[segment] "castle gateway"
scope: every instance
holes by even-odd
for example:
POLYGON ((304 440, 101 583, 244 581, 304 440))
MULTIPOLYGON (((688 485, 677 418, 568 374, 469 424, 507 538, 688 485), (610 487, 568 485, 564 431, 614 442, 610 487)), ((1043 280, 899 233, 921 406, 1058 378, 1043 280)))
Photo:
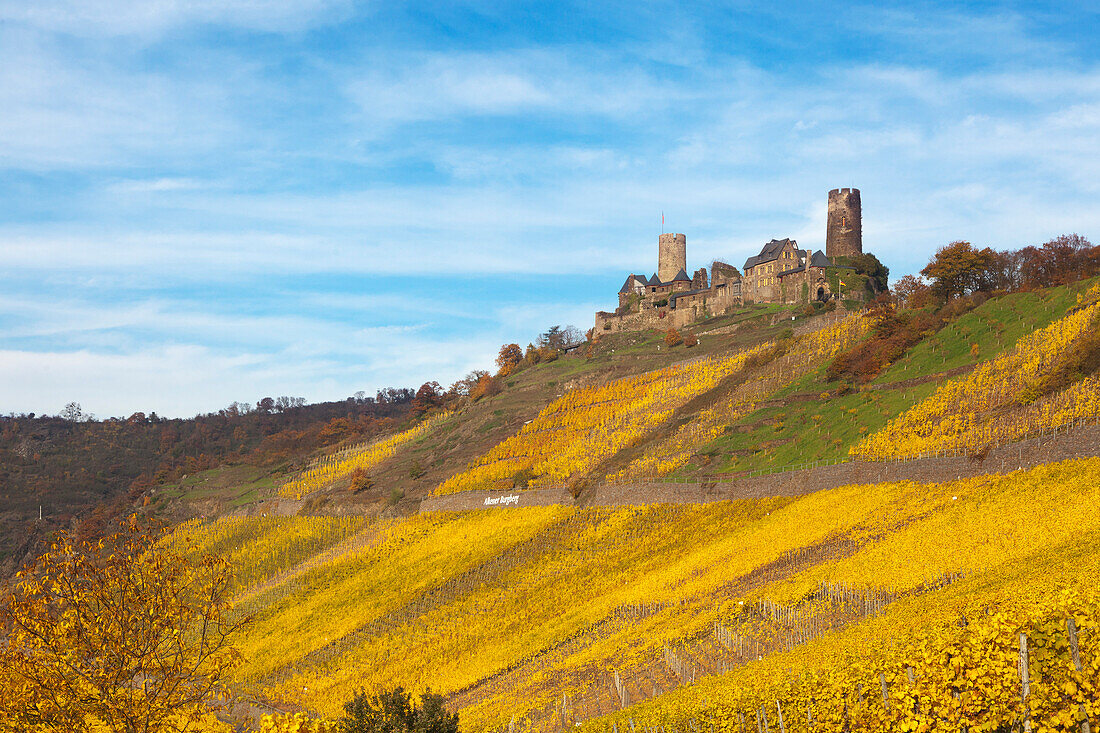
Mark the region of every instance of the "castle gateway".
POLYGON ((826 238, 826 252, 803 249, 793 239, 771 240, 759 252, 745 261, 742 274, 735 267, 719 260, 712 263, 709 276, 706 268, 697 269, 690 277, 687 270, 687 239, 683 233, 661 233, 658 242, 657 270, 649 277, 630 272, 618 293, 618 308, 612 313, 602 311, 595 313, 596 332, 680 328, 702 319, 724 314, 747 303, 774 303, 795 304, 829 300, 837 296, 830 281, 843 282, 837 270, 854 270, 845 259, 862 254, 861 200, 858 188, 841 188, 829 192, 826 238))

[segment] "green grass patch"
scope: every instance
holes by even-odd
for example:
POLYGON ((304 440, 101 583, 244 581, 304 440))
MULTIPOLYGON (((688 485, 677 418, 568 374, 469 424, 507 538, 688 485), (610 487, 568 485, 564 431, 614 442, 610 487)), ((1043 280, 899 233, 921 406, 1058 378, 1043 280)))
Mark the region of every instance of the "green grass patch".
POLYGON ((885 370, 873 382, 883 384, 934 374, 951 369, 985 361, 1010 348, 1022 337, 1059 319, 1076 303, 1077 294, 1094 283, 1095 279, 1056 288, 1031 292, 1010 294, 991 299, 977 308, 953 321, 909 350, 904 356, 885 370))

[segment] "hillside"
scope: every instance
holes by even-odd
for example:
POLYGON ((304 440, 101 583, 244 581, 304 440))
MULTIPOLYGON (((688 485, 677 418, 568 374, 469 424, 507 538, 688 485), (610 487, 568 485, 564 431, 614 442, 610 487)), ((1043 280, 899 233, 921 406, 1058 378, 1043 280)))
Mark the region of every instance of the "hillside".
MULTIPOLYGON (((279 709, 332 718, 357 689, 394 685, 440 692, 461 715, 463 730, 654 729, 740 728, 732 722, 786 707, 788 730, 842 730, 856 716, 872 729, 898 710, 864 693, 881 686, 920 696, 935 721, 974 722, 972 706, 986 705, 997 725, 1020 721, 1017 688, 969 689, 966 679, 1011 677, 1011 659, 978 651, 1009 648, 1021 629, 1036 639, 1034 710, 1066 713, 1065 645, 1053 630, 1069 612, 1078 620, 1083 664, 1100 665, 1095 553, 1100 513, 1100 389, 1100 279, 1043 290, 957 299, 941 307, 838 312, 758 306, 699 325, 694 347, 667 339, 664 332, 613 334, 481 380, 472 395, 395 406, 369 423, 367 439, 317 428, 315 441, 282 440, 277 429, 229 462, 191 473, 178 466, 133 498, 144 517, 177 525, 168 542, 226 555, 235 567, 234 607, 254 619, 239 644, 245 660, 234 686, 252 713, 279 709), (936 656, 947 648, 970 650, 947 672, 936 656), (964 697, 937 698, 936 685, 957 690, 964 697)), ((1096 688, 1074 677, 1089 701, 1096 688)))
MULTIPOLYGON (((1100 448, 1096 379, 1100 284, 1094 280, 1042 291, 975 299, 943 316, 900 356, 859 381, 828 380, 830 365, 876 340, 884 313, 835 315, 761 311, 702 329, 696 349, 667 346, 661 333, 605 338, 585 350, 508 375, 500 393, 426 417, 407 430, 324 458, 223 519, 182 524, 175 536, 229 555, 239 568, 237 605, 257 617, 243 644, 242 694, 275 708, 333 717, 357 687, 390 684, 442 692, 461 713, 464 730, 555 729, 582 723, 601 731, 635 725, 698 728, 716 717, 728 722, 777 702, 808 716, 858 715, 877 721, 890 710, 851 696, 889 672, 889 685, 905 684, 897 669, 917 670, 910 688, 932 699, 926 680, 943 672, 912 650, 972 644, 956 624, 1001 609, 980 633, 1009 646, 1020 628, 1044 644, 1059 613, 1077 615, 1085 665, 1097 663, 1096 559, 1099 457, 1048 463, 1058 454, 1095 456, 1100 448), (420 503, 452 498, 524 494, 553 496, 551 506, 411 514, 420 503), (906 481, 820 481, 838 460, 874 468, 873 475, 926 475, 934 478, 906 481), (368 490, 348 491, 356 468, 373 480, 368 490), (677 504, 685 486, 700 487, 694 503, 677 504)), ((1063 679, 1035 661, 1035 704, 1056 711, 1063 679)), ((975 653, 954 674, 1005 675, 999 661, 975 653)), ((969 699, 998 704, 998 721, 1019 719, 1005 693, 974 689, 969 699)), ((935 702, 963 722, 971 714, 951 700, 935 702)), ((806 730, 801 717, 786 729, 806 730)))
POLYGON ((783 668, 809 673, 936 628, 992 603, 1011 602, 1027 607, 1056 600, 1064 587, 1087 588, 1100 570, 1094 552, 1100 496, 1092 476, 1100 464, 1095 458, 935 486, 909 483, 850 486, 803 496, 697 505, 583 509, 554 507, 427 515, 352 525, 346 519, 250 518, 180 529, 213 548, 232 547, 231 557, 250 573, 240 589, 242 607, 259 615, 243 646, 249 659, 240 680, 252 693, 331 716, 359 685, 392 684, 442 691, 459 707, 467 730, 501 729, 513 719, 542 730, 559 728, 562 700, 567 719, 581 721, 616 711, 626 701, 657 700, 630 715, 652 723, 705 697, 713 703, 727 687, 783 668), (659 693, 728 669, 735 672, 667 698, 659 693), (303 533, 324 534, 314 545, 294 539, 303 533), (262 548, 284 546, 276 555, 262 548))
MULTIPOLYGON (((760 473, 886 455, 869 453, 873 435, 904 449, 890 458, 921 454, 933 443, 956 451, 981 453, 998 444, 1095 415, 1097 407, 1088 400, 1100 350, 1092 337, 1097 319, 1095 280, 1050 289, 955 301, 936 314, 898 358, 884 363, 863 381, 829 378, 834 363, 880 339, 880 323, 891 314, 815 313, 761 306, 699 326, 697 347, 668 346, 662 332, 608 335, 563 357, 504 376, 500 394, 447 407, 447 413, 379 444, 356 447, 353 460, 323 458, 313 472, 281 485, 279 504, 258 504, 255 510, 317 513, 412 513, 426 497, 478 491, 558 489, 590 501, 596 486, 668 481, 692 484, 727 483, 760 473), (984 397, 971 404, 951 401, 960 410, 997 416, 1002 427, 960 433, 948 441, 940 433, 919 444, 895 440, 886 429, 907 430, 897 419, 935 395, 946 381, 969 393, 979 377, 1008 402, 1026 392, 1029 401, 1013 406, 1015 427, 1006 427, 1008 403, 995 407, 984 397), (1059 378, 1032 379, 1026 386, 1011 379, 1026 362, 1043 371, 1042 343, 1047 345, 1059 378), (357 469, 370 476, 368 490, 351 492, 351 473, 357 469), (1050 338, 1057 329, 1067 333, 1061 341, 1050 338), (1073 416, 1058 405, 1076 404, 1073 416), (997 381, 990 369, 1006 376, 997 381)), ((929 419, 913 412, 909 421, 929 419)))
POLYGON ((146 497, 183 499, 163 516, 168 522, 190 514, 216 513, 230 506, 255 500, 281 482, 287 472, 299 469, 310 452, 348 440, 355 442, 394 430, 408 419, 411 393, 400 400, 356 400, 305 405, 287 399, 260 401, 260 407, 236 404, 218 412, 189 419, 168 419, 137 412, 124 420, 65 419, 59 416, 0 415, 0 579, 6 577, 35 547, 35 543, 59 527, 76 524, 83 533, 93 537, 116 518, 147 502, 146 497))

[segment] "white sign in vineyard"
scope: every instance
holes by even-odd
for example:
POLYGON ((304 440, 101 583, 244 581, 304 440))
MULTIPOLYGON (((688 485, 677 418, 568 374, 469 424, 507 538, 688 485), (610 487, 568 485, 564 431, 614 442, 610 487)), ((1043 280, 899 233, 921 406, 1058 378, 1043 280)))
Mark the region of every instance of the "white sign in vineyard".
POLYGON ((484 503, 487 506, 506 506, 510 504, 518 505, 520 496, 517 494, 512 495, 497 497, 486 497, 484 503))

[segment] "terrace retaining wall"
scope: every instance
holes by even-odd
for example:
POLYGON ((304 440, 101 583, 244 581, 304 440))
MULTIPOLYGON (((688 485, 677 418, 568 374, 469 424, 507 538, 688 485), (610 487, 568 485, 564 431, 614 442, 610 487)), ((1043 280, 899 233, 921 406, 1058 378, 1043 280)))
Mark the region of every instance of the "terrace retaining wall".
POLYGON ((1029 439, 991 449, 983 459, 975 459, 966 455, 918 458, 899 461, 855 461, 732 480, 679 483, 657 481, 626 484, 598 484, 575 500, 565 487, 535 490, 487 491, 466 492, 424 499, 419 511, 456 511, 514 506, 545 506, 549 505, 610 506, 662 503, 704 503, 729 500, 801 495, 846 485, 908 480, 921 483, 939 483, 982 475, 1004 473, 1068 459, 1100 456, 1100 425, 1093 425, 1029 439))

